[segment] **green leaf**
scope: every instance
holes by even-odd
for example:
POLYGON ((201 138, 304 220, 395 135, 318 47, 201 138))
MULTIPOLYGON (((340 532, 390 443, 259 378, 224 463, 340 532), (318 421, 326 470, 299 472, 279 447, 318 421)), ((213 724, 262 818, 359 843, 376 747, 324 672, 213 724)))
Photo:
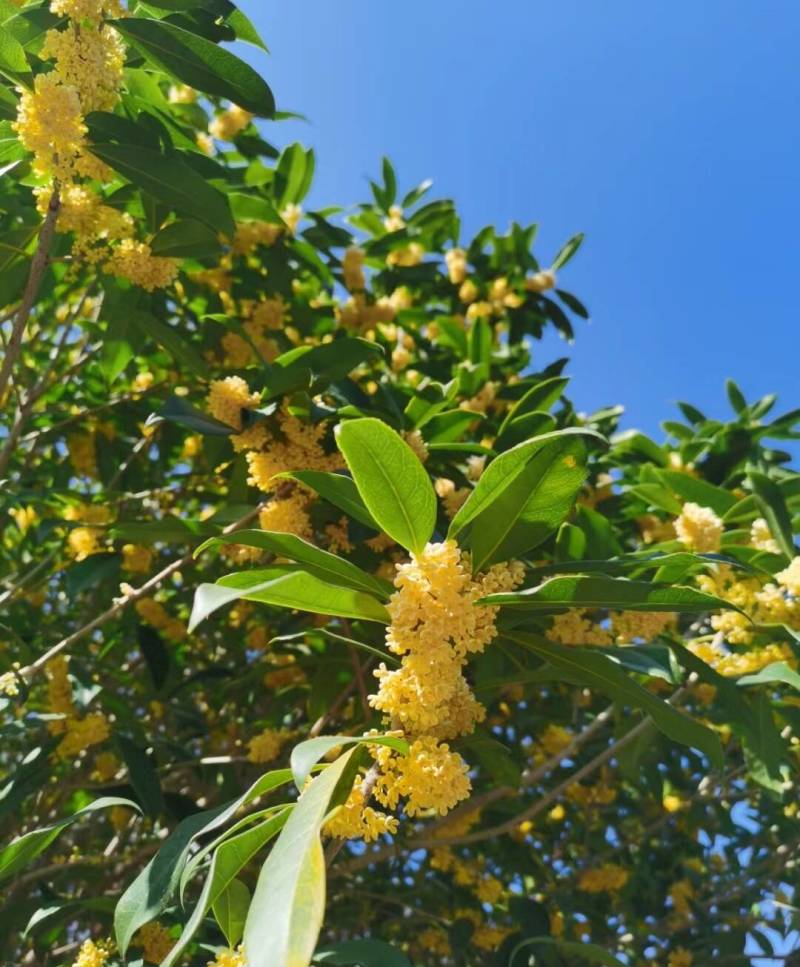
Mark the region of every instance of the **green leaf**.
POLYGON ((122 35, 142 51, 148 59, 183 82, 205 93, 228 99, 237 105, 261 117, 272 117, 276 111, 272 92, 259 73, 231 52, 204 38, 169 22, 140 18, 126 18, 111 22, 122 35))
POLYGON ((165 805, 158 773, 147 753, 127 737, 121 734, 116 734, 115 739, 127 768, 130 782, 140 802, 145 814, 152 818, 156 818, 164 811, 165 805))
POLYGON ((195 409, 184 397, 170 396, 158 413, 159 417, 182 426, 190 430, 204 435, 217 436, 230 436, 236 432, 233 428, 219 421, 202 411, 195 409))
POLYGON ((517 954, 529 946, 540 944, 552 945, 565 954, 576 957, 590 963, 605 965, 605 967, 625 967, 625 963, 615 957, 603 948, 595 944, 569 941, 554 938, 550 936, 539 936, 521 941, 513 950, 509 958, 508 964, 514 963, 517 954))
POLYGON ((740 610, 729 602, 690 587, 657 585, 650 582, 591 575, 573 575, 552 578, 535 587, 512 592, 489 595, 475 603, 522 608, 533 611, 547 611, 560 608, 600 608, 654 612, 702 613, 719 610, 740 610))
POLYGON ((182 337, 175 328, 163 322, 150 313, 139 310, 130 310, 129 317, 132 323, 146 336, 150 337, 171 355, 177 363, 185 365, 201 378, 206 378, 208 374, 206 363, 190 343, 182 337))
POLYGON ((377 940, 363 939, 346 941, 319 949, 314 954, 313 963, 332 965, 336 967, 412 967, 411 962, 404 953, 391 945, 377 940))
POLYGON ((237 39, 251 44, 268 53, 268 48, 255 27, 247 16, 240 10, 236 8, 226 19, 226 24, 234 29, 237 39))
POLYGON ((195 557, 208 548, 232 543, 247 546, 261 548, 275 554, 303 564, 309 572, 330 583, 352 588, 385 598, 391 595, 393 587, 390 583, 368 574, 356 565, 316 546, 294 534, 261 530, 240 530, 229 536, 210 538, 197 549, 195 557))
POLYGON ((308 162, 306 152, 302 145, 298 143, 293 143, 285 148, 277 161, 273 183, 273 194, 277 208, 282 209, 288 204, 300 201, 308 162))
POLYGON ((421 552, 432 536, 436 520, 436 496, 427 473, 415 454, 396 432, 379 420, 372 418, 350 420, 339 425, 336 430, 337 442, 347 462, 361 498, 380 528, 402 546, 416 553, 421 552))
POLYGON ((197 838, 223 826, 246 804, 291 780, 291 772, 287 770, 275 770, 261 777, 240 797, 215 808, 194 814, 183 820, 169 836, 159 851, 136 878, 119 900, 114 914, 114 931, 119 952, 124 956, 134 935, 140 927, 154 919, 167 907, 176 889, 193 844, 197 838))
POLYGON ((741 390, 733 379, 729 378, 725 382, 727 396, 732 407, 738 415, 742 415, 747 409, 747 402, 741 390))
POLYGON ((562 246, 554 259, 551 267, 554 271, 559 269, 566 265, 573 257, 577 252, 583 242, 585 237, 584 233, 578 233, 562 246))
POLYGON ((533 411, 547 411, 560 398, 569 382, 569 377, 554 377, 539 382, 527 391, 509 411, 500 428, 500 433, 515 419, 533 411))
POLYGON ((320 760, 333 749, 354 745, 368 745, 373 744, 382 745, 393 749, 402 755, 408 754, 408 740, 395 736, 386 735, 350 736, 337 735, 335 736, 321 736, 301 742, 293 748, 290 761, 293 776, 298 789, 302 789, 309 775, 320 760))
POLYGON ((0 72, 6 73, 10 72, 13 80, 17 80, 15 75, 26 75, 30 73, 30 69, 25 52, 22 46, 10 30, 0 26, 0 72))
POLYGON ((722 748, 718 736, 712 731, 633 681, 620 666, 593 648, 581 648, 557 645, 543 637, 515 632, 505 637, 522 645, 567 675, 567 681, 581 683, 598 690, 618 701, 641 709, 651 716, 657 727, 672 740, 702 751, 716 767, 721 767, 723 760, 722 748))
POLYGON ((785 662, 775 662, 765 667, 758 672, 740 677, 736 683, 740 686, 746 686, 762 684, 785 683, 800 691, 800 675, 785 662))
POLYGON ((215 584, 202 584, 196 589, 189 627, 193 629, 209 615, 221 607, 240 599, 310 612, 389 624, 389 616, 385 607, 372 595, 328 583, 296 565, 270 567, 252 571, 235 573, 222 578, 215 584))
POLYGON ((137 804, 127 799, 115 797, 105 797, 96 800, 74 814, 48 826, 33 830, 14 840, 0 851, 0 882, 14 876, 29 864, 55 841, 63 830, 86 814, 101 809, 106 809, 118 806, 128 807, 138 812, 139 808, 137 804))
POLYGON ((473 566, 476 571, 496 562, 510 559, 536 547, 557 529, 569 512, 586 474, 584 459, 583 432, 570 429, 547 434, 519 445, 498 456, 487 468, 475 489, 451 523, 448 535, 473 552, 473 566))
POLYGON ((758 506, 761 513, 768 523, 771 534, 784 554, 792 559, 795 555, 792 520, 783 495, 777 484, 764 474, 756 471, 750 471, 748 478, 758 506))
POLYGON ((521 444, 502 454, 489 464, 472 493, 451 523, 447 536, 456 539, 463 529, 495 502, 523 471, 529 462, 545 446, 564 437, 584 435, 602 440, 600 436, 592 431, 570 428, 539 437, 521 444))
POLYGON ((306 470, 280 473, 274 479, 294 479, 309 487, 326 500, 366 526, 379 531, 380 527, 366 507, 352 479, 344 475, 330 472, 306 470))
POLYGON ((235 224, 227 198, 176 153, 165 155, 151 148, 127 144, 92 144, 90 149, 98 158, 172 210, 196 218, 217 232, 231 237, 235 231, 235 224))
POLYGON ((658 476, 669 488, 685 500, 697 503, 698 505, 710 508, 721 517, 737 503, 737 497, 727 490, 678 471, 664 470, 657 470, 658 476))
MULTIPOLYGON (((203 887, 194 909, 183 929, 180 938, 163 961, 160 967, 171 967, 176 963, 201 926, 209 909, 220 901, 243 868, 272 839, 282 830, 290 814, 292 806, 288 806, 276 812, 266 820, 221 842, 213 854, 203 887)), ((240 940, 247 909, 240 911, 242 919, 239 929, 240 940)))
POLYGON ((213 913, 216 920, 226 938, 229 947, 235 948, 241 939, 251 899, 251 895, 247 886, 240 879, 234 879, 212 904, 213 913))
POLYGON ((168 224, 157 233, 150 244, 153 255, 166 257, 203 259, 218 256, 222 250, 217 234, 202 222, 190 219, 181 219, 168 224))
POLYGON ((310 963, 324 915, 325 901, 325 861, 320 838, 320 831, 339 786, 349 769, 355 751, 342 756, 324 770, 302 794, 261 871, 245 927, 244 946, 247 951, 248 967, 301 967, 310 963))
POLYGON ((110 383, 116 379, 134 356, 134 351, 130 340, 131 330, 130 321, 127 317, 120 315, 111 320, 108 325, 103 342, 99 364, 105 378, 110 383))

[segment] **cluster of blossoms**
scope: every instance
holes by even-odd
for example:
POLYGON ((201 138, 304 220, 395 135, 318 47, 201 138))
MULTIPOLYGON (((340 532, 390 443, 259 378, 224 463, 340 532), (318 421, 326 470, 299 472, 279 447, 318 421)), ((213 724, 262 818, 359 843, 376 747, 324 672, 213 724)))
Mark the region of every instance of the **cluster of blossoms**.
POLYGON ((138 615, 143 621, 169 638, 174 641, 180 641, 186 638, 188 633, 185 624, 177 618, 169 614, 163 604, 152 598, 145 597, 137 601, 135 607, 138 615))
POLYGON ((142 948, 144 961, 153 964, 160 964, 166 957, 174 945, 174 941, 165 927, 157 922, 153 921, 142 926, 133 938, 133 944, 142 948))
MULTIPOLYGON (((387 746, 377 746, 372 750, 379 772, 373 795, 381 805, 393 811, 405 799, 405 812, 412 817, 432 813, 444 815, 469 794, 471 788, 466 761, 444 741, 468 734, 485 718, 485 710, 475 698, 463 673, 469 655, 482 652, 495 636, 496 609, 474 605, 478 599, 488 594, 515 589, 523 580, 525 570, 520 562, 495 565, 487 572, 472 578, 469 560, 453 541, 428 544, 420 554, 412 554, 410 561, 396 566, 395 591, 388 606, 391 619, 386 638, 389 650, 402 657, 400 668, 390 670, 383 662, 374 673, 380 682, 378 692, 370 697, 370 704, 381 711, 389 725, 410 739, 408 755, 400 755, 387 746)), ((340 824, 339 835, 361 836, 363 831, 357 810, 353 809, 354 824, 340 824)))
POLYGON ((258 764, 268 763, 277 758, 285 744, 292 738, 291 734, 285 730, 278 730, 266 729, 258 735, 253 737, 248 743, 248 760, 253 763, 258 764))
POLYGON ((312 528, 309 510, 313 497, 310 491, 298 485, 286 482, 277 487, 274 477, 284 472, 303 469, 330 471, 342 468, 342 457, 337 453, 327 454, 321 442, 327 431, 326 424, 307 424, 284 408, 279 412, 275 429, 270 428, 265 421, 254 423, 245 429, 244 414, 257 408, 261 400, 259 392, 252 392, 242 377, 232 376, 211 383, 207 404, 212 416, 238 431, 232 438, 234 450, 245 453, 250 476, 248 481, 270 496, 260 514, 260 524, 263 529, 295 534, 305 538, 311 538, 312 528))
POLYGON ((109 508, 94 504, 81 504, 68 506, 63 513, 64 519, 71 522, 79 522, 79 526, 70 529, 67 540, 68 546, 70 551, 78 562, 102 550, 103 526, 109 523, 111 519, 111 513, 109 508))
POLYGON ((584 871, 579 878, 578 889, 591 893, 598 893, 602 892, 615 893, 620 891, 626 884, 630 876, 629 871, 614 863, 607 863, 599 867, 584 871))
POLYGON ((89 747, 102 743, 107 739, 110 733, 110 727, 107 719, 103 713, 96 712, 81 716, 77 713, 73 700, 71 683, 68 672, 68 659, 63 655, 59 655, 47 664, 46 669, 48 704, 50 712, 60 717, 48 721, 48 729, 52 735, 62 737, 57 749, 57 755, 61 758, 74 758, 89 747))
POLYGON ((677 537, 687 548, 699 553, 719 552, 724 526, 723 522, 711 508, 704 507, 692 502, 687 502, 683 506, 681 515, 674 521, 674 526, 677 537))
POLYGON ((112 951, 111 945, 103 942, 96 943, 90 939, 86 939, 81 946, 77 958, 73 963, 73 967, 104 967, 112 951))
POLYGON ((105 19, 123 16, 125 12, 118 0, 51 0, 51 12, 68 19, 64 29, 48 29, 39 56, 55 65, 50 72, 37 75, 32 90, 22 90, 15 129, 23 146, 33 154, 33 170, 45 183, 35 189, 39 211, 44 215, 51 206, 57 206, 57 230, 74 234, 73 256, 93 264, 103 263, 105 270, 149 291, 170 286, 177 276, 179 261, 154 255, 146 242, 136 241, 134 219, 105 203, 92 182, 110 181, 112 172, 89 151, 85 116, 94 111, 112 111, 119 101, 126 53, 121 36, 105 19))

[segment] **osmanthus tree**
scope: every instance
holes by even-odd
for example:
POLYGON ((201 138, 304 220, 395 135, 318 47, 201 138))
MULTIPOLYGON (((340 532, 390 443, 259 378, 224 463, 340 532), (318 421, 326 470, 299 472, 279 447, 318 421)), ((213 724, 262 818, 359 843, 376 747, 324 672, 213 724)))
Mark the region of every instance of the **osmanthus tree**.
POLYGON ((264 45, 248 19, 227 0, 0 2, 0 199, 2 620, 0 624, 0 961, 10 964, 95 966, 140 963, 233 967, 628 964, 748 963, 753 952, 787 952, 796 924, 799 560, 792 537, 800 510, 800 478, 773 441, 798 438, 799 411, 774 417, 772 396, 751 404, 729 383, 732 419, 715 422, 686 403, 665 444, 618 429, 619 407, 580 415, 568 401, 564 358, 543 366, 532 347, 550 324, 570 340, 585 307, 556 281, 582 240, 577 235, 543 268, 532 253, 535 225, 463 239, 452 202, 428 199, 427 183, 402 195, 388 160, 368 202, 351 209, 302 210, 314 173, 314 152, 265 140, 281 117, 266 82, 224 43, 264 45))

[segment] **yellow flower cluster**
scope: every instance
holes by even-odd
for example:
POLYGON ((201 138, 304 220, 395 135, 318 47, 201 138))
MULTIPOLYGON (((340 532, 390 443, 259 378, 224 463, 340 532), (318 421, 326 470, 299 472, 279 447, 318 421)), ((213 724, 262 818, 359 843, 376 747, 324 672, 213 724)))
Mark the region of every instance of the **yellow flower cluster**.
POLYGON ((247 384, 241 377, 231 376, 211 383, 207 404, 210 412, 213 417, 239 431, 242 429, 242 410, 256 408, 260 401, 260 394, 256 392, 251 393, 247 384))
POLYGON ((152 598, 145 597, 136 602, 135 609, 142 620, 157 630, 162 632, 173 641, 183 640, 187 635, 187 629, 184 623, 169 614, 163 605, 152 598))
POLYGON ((681 917, 686 917, 690 915, 692 911, 690 901, 694 898, 695 892, 691 881, 687 879, 683 879, 673 883, 669 891, 669 896, 671 900, 674 911, 681 917))
POLYGON ((351 292, 362 290, 366 287, 366 281, 363 267, 365 260, 365 254, 364 250, 357 246, 351 246, 346 249, 342 262, 342 268, 345 287, 351 292))
POLYGON ((0 696, 13 697, 19 696, 19 679, 15 671, 11 671, 0 674, 0 696))
POLYGON ((800 557, 795 557, 787 568, 783 570, 776 575, 776 579, 781 586, 791 595, 796 598, 800 598, 800 557))
POLYGON ((232 105, 229 109, 215 116, 209 126, 209 133, 214 139, 225 141, 231 141, 243 130, 248 126, 253 119, 253 114, 236 105, 232 105))
POLYGON ((420 931, 416 938, 415 945, 416 949, 423 955, 427 954, 437 956, 441 958, 450 958, 452 954, 452 950, 447 933, 440 927, 431 926, 420 931))
POLYGON ((527 291, 535 293, 541 293, 554 288, 556 284, 556 278, 555 273, 551 270, 543 270, 532 275, 526 278, 525 283, 525 287, 527 291))
POLYGON ((125 57, 125 47, 118 32, 111 26, 82 24, 79 29, 79 39, 77 43, 72 29, 62 30, 52 29, 47 32, 40 55, 43 60, 55 60, 57 74, 62 84, 77 92, 83 114, 95 111, 111 111, 118 102, 125 57))
POLYGON ((68 658, 62 654, 50 661, 45 668, 47 683, 48 705, 51 712, 62 717, 48 721, 48 729, 52 735, 63 737, 57 749, 57 755, 62 758, 73 758, 89 747, 104 742, 110 734, 109 724, 104 714, 100 712, 91 713, 82 718, 77 714, 72 697, 72 689, 68 673, 68 658))
POLYGON ((123 4, 118 0, 51 0, 50 7, 51 13, 77 21, 87 20, 96 22, 105 17, 114 18, 122 17, 125 12, 123 4))
POLYGON ((346 801, 325 825, 325 833, 330 836, 343 839, 362 839, 366 842, 372 842, 385 833, 395 834, 398 827, 397 819, 375 809, 367 804, 361 783, 356 783, 346 801))
POLYGON ((551 626, 546 632, 546 637, 551 641, 565 645, 590 645, 607 646, 613 644, 613 638, 611 634, 585 617, 586 611, 575 609, 553 617, 551 626))
POLYGON ((468 796, 471 789, 466 762, 442 740, 470 733, 485 716, 462 673, 469 654, 482 651, 495 635, 496 609, 475 606, 474 602, 483 595, 519 586, 525 573, 522 564, 497 565, 473 580, 467 560, 453 540, 438 544, 428 544, 422 552, 397 567, 395 582, 397 590, 388 604, 391 620, 387 633, 387 648, 403 658, 400 668, 390 671, 383 662, 375 673, 380 683, 378 693, 370 697, 370 703, 383 712, 391 725, 414 737, 407 756, 399 756, 383 746, 373 752, 382 771, 374 791, 379 802, 393 810, 401 797, 406 800, 405 809, 411 817, 430 811, 443 815, 468 796))
POLYGON ((129 543, 124 545, 122 549, 123 557, 122 568, 128 572, 133 573, 147 573, 151 568, 153 556, 153 552, 148 548, 129 543))
POLYGON ((688 548, 699 553, 717 552, 720 548, 724 525, 722 521, 712 509, 701 506, 693 502, 686 502, 683 507, 681 515, 675 520, 674 525, 678 540, 688 548))
POLYGON ((693 961, 693 956, 690 951, 682 947, 678 947, 668 955, 668 960, 667 967, 692 967, 693 961))
POLYGON ((420 264, 425 253, 424 247, 418 242, 410 242, 409 244, 392 250, 386 257, 386 266, 403 267, 413 267, 420 264))
POLYGON ((708 642, 690 643, 688 645, 689 650, 715 669, 720 674, 726 677, 736 677, 747 674, 754 674, 771 664, 778 662, 785 662, 791 665, 796 665, 797 661, 791 648, 786 644, 774 643, 744 652, 727 651, 708 642))
POLYGON ((79 476, 85 476, 94 478, 98 476, 96 447, 95 434, 77 431, 67 435, 66 442, 69 459, 75 472, 79 476))
POLYGON ((794 628, 800 628, 800 602, 795 595, 793 588, 798 588, 797 576, 800 572, 793 564, 775 576, 777 584, 770 582, 762 586, 759 579, 751 577, 741 578, 728 565, 718 565, 710 573, 698 576, 697 583, 703 591, 717 596, 740 608, 745 614, 733 611, 728 611, 712 616, 711 623, 714 630, 722 632, 728 642, 738 645, 749 644, 753 639, 751 619, 757 624, 786 624, 794 628))
POLYGON ((328 548, 332 554, 347 554, 354 550, 355 546, 350 539, 349 528, 347 517, 343 516, 336 522, 330 523, 325 526, 325 534, 328 541, 328 548))
POLYGON ((218 951, 214 960, 207 963, 207 967, 246 967, 246 962, 243 948, 241 945, 234 951, 229 948, 225 948, 218 951))
POLYGON ((614 613, 611 617, 611 626, 613 635, 618 643, 628 643, 638 640, 649 642, 668 628, 675 621, 672 614, 664 612, 644 612, 624 611, 614 613))
POLYGON ((752 547, 764 551, 777 554, 780 550, 778 544, 772 536, 769 526, 766 520, 762 518, 758 518, 751 524, 750 539, 750 543, 752 547))
POLYGON ((434 486, 437 494, 442 501, 447 516, 452 519, 458 512, 470 495, 471 491, 468 487, 457 488, 455 484, 451 479, 445 478, 438 478, 435 482, 434 486))
POLYGON ((467 273, 467 258, 466 253, 463 249, 455 248, 446 252, 445 257, 449 280, 455 285, 461 285, 465 281, 467 273))
POLYGON ((150 246, 146 243, 125 237, 113 250, 105 265, 106 272, 127 280, 149 292, 171 285, 177 276, 180 263, 177 259, 153 255, 150 246))
POLYGON ((270 531, 293 534, 305 539, 310 539, 313 533, 311 519, 308 512, 309 504, 308 498, 302 490, 296 489, 289 496, 268 500, 259 514, 259 522, 262 529, 270 531))
POLYGON ((510 928, 487 924, 482 917, 482 912, 474 908, 459 908, 453 912, 453 921, 466 920, 472 925, 473 931, 470 941, 473 946, 481 950, 490 951, 496 951, 508 935, 512 932, 510 928))
POLYGON ((629 872, 615 863, 607 863, 597 868, 584 871, 581 875, 578 882, 578 888, 588 893, 598 893, 602 892, 615 893, 622 889, 629 879, 629 872))
POLYGON ((278 730, 267 729, 250 740, 248 746, 248 760, 256 765, 270 762, 277 758, 285 744, 291 737, 290 733, 282 729, 278 730))
POLYGON ((101 540, 103 532, 96 528, 79 526, 70 530, 68 537, 68 546, 76 561, 81 561, 102 550, 101 540))
MULTIPOLYGON (((431 868, 451 874, 456 885, 469 888, 481 902, 494 905, 504 899, 507 894, 502 882, 486 870, 485 860, 481 857, 474 859, 466 859, 455 855, 451 849, 438 847, 431 853, 431 868)), ((442 829, 442 836, 454 836, 462 834, 458 828, 460 824, 458 820, 442 829)), ((472 824, 475 814, 471 812, 467 817, 471 820, 467 826, 472 824)))
MULTIPOLYGON (((248 481, 266 493, 274 489, 273 477, 282 472, 304 469, 334 471, 342 468, 342 459, 339 453, 326 454, 321 443, 326 431, 324 422, 314 425, 302 422, 299 418, 283 409, 280 415, 280 439, 271 437, 265 427, 260 426, 253 428, 264 431, 259 436, 242 434, 239 441, 246 448, 253 446, 260 449, 250 449, 246 456, 250 473, 248 481), (241 439, 248 435, 247 442, 241 439)), ((234 447, 238 446, 235 438, 234 447)))
POLYGON ((169 933, 161 924, 154 921, 141 926, 132 943, 143 948, 143 958, 147 963, 160 964, 174 946, 174 942, 169 933))
POLYGON ((247 221, 237 225, 236 232, 231 243, 231 249, 234 255, 247 256, 253 253, 260 246, 268 247, 273 245, 284 231, 284 226, 262 221, 247 221))
POLYGON ((63 183, 74 178, 76 162, 84 149, 84 137, 87 131, 78 94, 73 88, 63 85, 55 72, 36 75, 33 90, 23 90, 20 99, 17 119, 14 126, 22 145, 34 155, 33 168, 39 177, 54 177, 63 183))
POLYGON ((274 340, 266 335, 267 331, 283 328, 286 320, 286 305, 279 296, 272 299, 266 299, 254 306, 247 306, 249 316, 242 325, 245 336, 233 331, 227 332, 223 337, 221 344, 225 354, 224 363, 234 368, 245 368, 255 361, 272 361, 278 354, 278 347, 274 340))
POLYGON ((617 797, 617 790, 611 775, 607 769, 602 769, 600 778, 596 784, 588 785, 573 782, 565 791, 566 798, 576 805, 585 808, 608 805, 614 802, 617 797))
POLYGON ((413 735, 435 734, 442 739, 468 733, 485 716, 482 707, 476 702, 462 673, 468 654, 482 651, 495 635, 496 608, 474 606, 475 601, 486 594, 512 589, 521 583, 525 571, 520 563, 493 566, 488 572, 473 579, 468 564, 455 542, 447 542, 429 545, 418 555, 412 554, 410 562, 398 565, 395 580, 396 591, 389 603, 391 622, 387 634, 387 645, 390 651, 403 657, 401 668, 390 671, 383 663, 375 673, 381 684, 378 693, 370 699, 372 705, 385 713, 392 723, 413 735))
MULTIPOLYGON (((64 29, 50 29, 46 33, 40 56, 55 63, 53 71, 36 76, 33 89, 22 90, 15 129, 23 146, 33 154, 33 166, 37 176, 59 182, 61 201, 57 222, 58 231, 75 233, 73 255, 92 264, 103 263, 105 270, 149 291, 170 286, 178 273, 179 260, 154 256, 148 244, 134 240, 134 223, 128 215, 102 203, 95 190, 76 181, 81 178, 106 181, 112 176, 108 168, 87 150, 85 115, 97 110, 112 111, 119 100, 126 51, 119 32, 102 20, 107 16, 122 16, 125 10, 117 0, 51 0, 51 11, 69 19, 64 29)), ((43 214, 50 206, 55 195, 49 184, 35 189, 38 210, 43 214)))
POLYGON ((104 942, 96 943, 90 939, 86 939, 83 943, 80 948, 77 959, 74 962, 73 967, 103 967, 111 954, 110 946, 104 942))

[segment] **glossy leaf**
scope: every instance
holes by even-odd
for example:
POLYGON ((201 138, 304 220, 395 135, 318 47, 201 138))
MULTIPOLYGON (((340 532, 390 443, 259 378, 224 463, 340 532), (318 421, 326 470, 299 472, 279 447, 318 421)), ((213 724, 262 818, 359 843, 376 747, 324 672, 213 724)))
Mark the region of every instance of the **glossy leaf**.
POLYGON ((379 420, 370 418, 348 421, 337 426, 337 442, 347 462, 362 500, 380 528, 402 546, 416 553, 420 553, 432 536, 436 518, 436 496, 427 473, 410 447, 390 428, 379 420))
POLYGON ((270 117, 276 112, 274 98, 269 87, 257 71, 229 51, 200 36, 169 22, 131 17, 112 22, 118 31, 138 48, 154 63, 185 83, 205 93, 224 98, 259 116, 270 117))

